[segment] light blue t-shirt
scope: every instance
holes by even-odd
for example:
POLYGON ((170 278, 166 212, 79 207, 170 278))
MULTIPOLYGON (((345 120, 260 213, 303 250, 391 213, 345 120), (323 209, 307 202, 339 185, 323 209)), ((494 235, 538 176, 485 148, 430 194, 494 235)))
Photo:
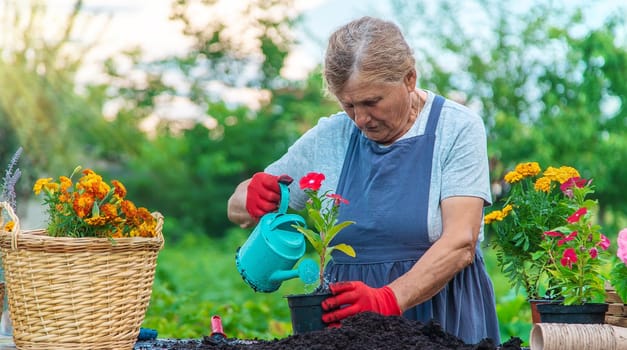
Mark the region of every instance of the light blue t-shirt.
MULTIPOLYGON (((491 202, 490 187, 485 128, 483 122, 479 116, 466 107, 447 99, 443 106, 437 128, 432 168, 428 213, 429 238, 432 242, 438 239, 442 233, 441 200, 455 196, 470 196, 482 198, 488 206, 491 202)), ((350 137, 354 124, 345 112, 341 112, 328 117, 321 117, 317 124, 298 139, 281 158, 268 166, 265 171, 275 175, 288 174, 295 180, 290 187, 290 207, 299 210, 303 208, 307 197, 299 187, 298 180, 309 172, 323 173, 326 177, 322 184, 321 191, 335 191, 343 165, 350 137)), ((435 96, 434 92, 426 91, 428 96, 425 105, 413 126, 401 139, 424 134, 428 116, 435 96)), ((483 225, 478 239, 483 241, 483 225)), ((399 174, 399 176, 411 176, 411 174, 399 174)))

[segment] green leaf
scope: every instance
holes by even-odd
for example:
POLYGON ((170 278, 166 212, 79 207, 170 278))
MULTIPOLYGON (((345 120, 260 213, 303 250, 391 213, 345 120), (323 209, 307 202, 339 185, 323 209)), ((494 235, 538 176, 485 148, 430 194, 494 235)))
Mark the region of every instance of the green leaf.
POLYGON ((345 254, 354 258, 356 255, 356 253, 353 248, 349 245, 342 243, 337 245, 336 245, 328 248, 329 252, 334 250, 338 250, 344 252, 345 254))
POLYGON ((321 239, 317 232, 314 231, 310 229, 297 225, 292 225, 292 226, 305 236, 312 246, 316 251, 316 252, 321 253, 324 247, 321 239))
POLYGON ((328 245, 331 241, 340 231, 346 227, 350 226, 350 225, 356 223, 353 221, 345 221, 341 223, 334 226, 330 228, 325 237, 324 244, 328 245))

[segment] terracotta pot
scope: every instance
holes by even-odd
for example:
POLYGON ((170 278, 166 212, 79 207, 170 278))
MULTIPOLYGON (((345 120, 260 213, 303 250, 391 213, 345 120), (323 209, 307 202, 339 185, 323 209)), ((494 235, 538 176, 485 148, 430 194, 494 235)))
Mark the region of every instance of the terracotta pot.
POLYGON ((291 295, 286 296, 290 310, 291 316, 291 320, 294 334, 300 334, 324 329, 328 326, 322 321, 322 309, 321 302, 331 295, 331 293, 326 292, 324 293, 318 293, 291 295))
POLYGON ((557 323, 580 324, 605 324, 605 314, 608 309, 608 303, 590 303, 579 305, 564 305, 560 303, 554 302, 552 303, 537 304, 537 307, 542 323, 557 323))
POLYGON ((531 299, 529 300, 532 318, 532 324, 534 325, 538 323, 542 322, 541 319, 540 314, 538 311, 537 305, 550 303, 552 302, 551 300, 543 299, 531 299))

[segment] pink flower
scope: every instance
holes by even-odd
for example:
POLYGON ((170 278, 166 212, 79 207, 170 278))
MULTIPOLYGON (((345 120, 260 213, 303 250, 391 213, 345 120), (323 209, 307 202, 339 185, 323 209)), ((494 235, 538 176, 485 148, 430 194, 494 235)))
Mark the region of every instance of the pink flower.
POLYGON ((602 234, 601 235, 601 239, 599 243, 597 244, 602 248, 600 249, 606 250, 610 247, 611 243, 609 239, 609 238, 602 234))
POLYGON ((573 231, 567 236, 559 240, 557 244, 559 245, 557 246, 561 246, 565 243, 574 239, 577 235, 577 231, 573 231))
POLYGON ((325 178, 325 174, 319 173, 311 172, 306 175, 302 177, 299 183, 301 189, 304 190, 310 189, 309 190, 317 191, 320 189, 322 182, 325 178))
POLYGON ((575 251, 573 248, 569 248, 565 250, 561 259, 561 262, 562 266, 567 267, 572 270, 572 265, 577 262, 577 256, 575 251))
POLYGON ((552 237, 564 237, 564 234, 560 233, 562 232, 554 231, 546 231, 545 230, 544 235, 552 237))
POLYGON ((581 188, 585 186, 587 181, 588 180, 578 177, 572 177, 564 182, 560 187, 561 191, 569 198, 573 198, 573 187, 576 187, 581 188))
POLYGON ((581 217, 587 213, 587 208, 585 207, 583 207, 579 209, 573 214, 569 217, 567 218, 567 222, 573 224, 571 223, 575 223, 579 221, 581 217))
POLYGON ((598 256, 598 250, 595 248, 591 248, 589 251, 590 256, 593 260, 594 259, 598 256))
POLYGON ((349 201, 338 194, 327 194, 327 197, 331 198, 334 200, 334 204, 335 206, 339 206, 341 204, 349 204, 349 201))
POLYGON ((619 233, 617 239, 618 248, 617 253, 618 258, 626 264, 627 264, 627 228, 623 228, 619 233))
POLYGON ((573 177, 563 182, 565 183, 561 184, 560 189, 564 192, 568 189, 570 189, 574 187, 581 188, 582 188, 586 185, 587 181, 586 179, 578 177, 573 177))

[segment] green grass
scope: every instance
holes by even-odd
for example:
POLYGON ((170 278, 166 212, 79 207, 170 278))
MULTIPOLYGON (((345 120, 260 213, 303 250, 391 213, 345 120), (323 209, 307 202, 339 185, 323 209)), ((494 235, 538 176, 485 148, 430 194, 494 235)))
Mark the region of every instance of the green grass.
MULTIPOLYGON (((283 283, 279 290, 272 293, 255 293, 241 278, 235 266, 236 249, 245 242, 248 232, 243 230, 232 230, 225 239, 212 239, 200 235, 186 234, 178 243, 168 242, 166 232, 166 243, 159 255, 157 268, 151 301, 143 327, 158 329, 160 338, 199 338, 211 332, 211 315, 219 315, 222 319, 225 332, 228 336, 246 339, 270 339, 286 337, 292 333, 286 295, 305 292, 301 281, 291 280, 283 283)), ((488 248, 484 248, 485 261, 495 288, 502 341, 508 340, 510 336, 517 336, 527 343, 531 327, 529 306, 524 296, 513 292, 507 281, 495 265, 495 258, 488 248)))

